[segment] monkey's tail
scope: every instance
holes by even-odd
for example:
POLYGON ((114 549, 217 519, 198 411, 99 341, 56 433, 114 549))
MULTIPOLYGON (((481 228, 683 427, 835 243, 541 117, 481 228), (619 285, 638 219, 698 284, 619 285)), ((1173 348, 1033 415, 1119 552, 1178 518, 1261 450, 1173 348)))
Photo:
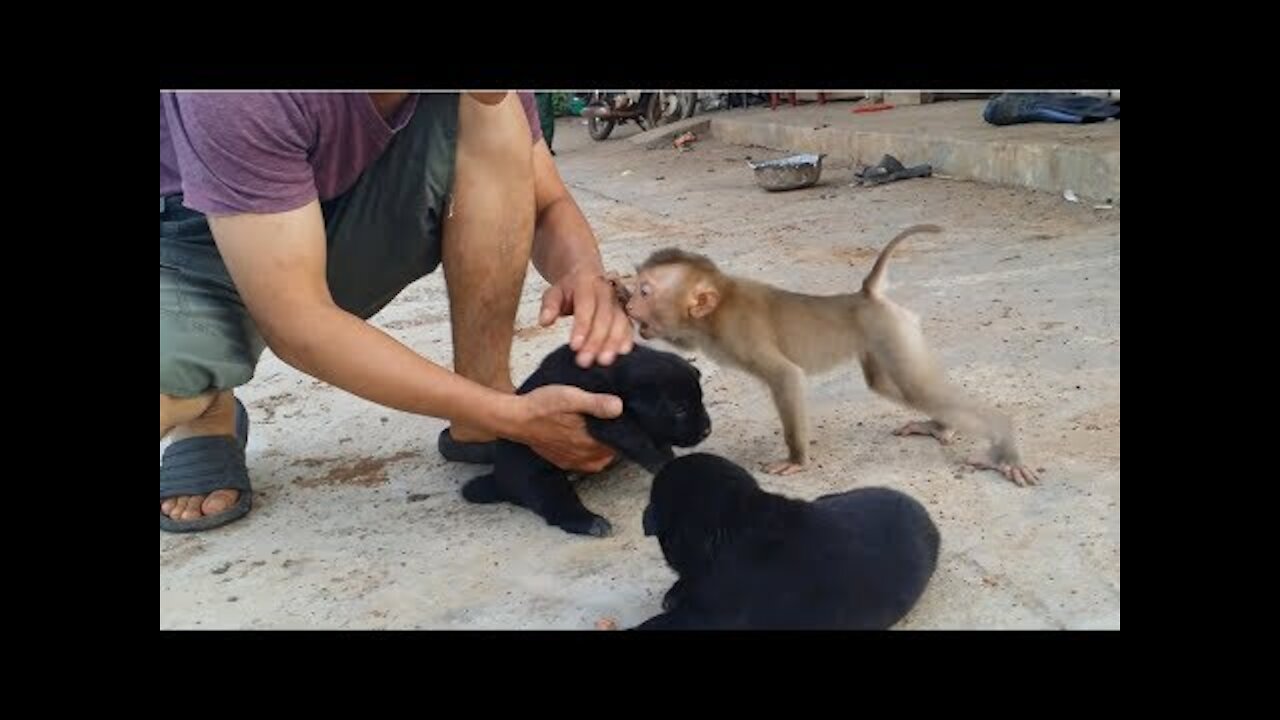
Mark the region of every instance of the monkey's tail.
POLYGON ((883 279, 889 258, 898 244, 909 236, 920 233, 937 233, 942 231, 939 226, 931 224, 920 224, 911 226, 905 229, 892 239, 885 247, 880 254, 871 270, 865 278, 862 287, 862 293, 873 298, 882 297, 883 289, 883 279))
POLYGON ((482 504, 495 503, 504 500, 504 496, 493 473, 474 478, 462 486, 461 494, 466 500, 473 503, 482 504))

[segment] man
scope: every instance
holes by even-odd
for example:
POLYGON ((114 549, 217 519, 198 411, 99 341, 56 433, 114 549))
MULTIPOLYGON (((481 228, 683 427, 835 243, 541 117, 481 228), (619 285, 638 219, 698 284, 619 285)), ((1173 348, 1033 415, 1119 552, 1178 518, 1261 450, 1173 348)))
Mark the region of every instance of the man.
POLYGON ((580 365, 607 364, 632 348, 631 327, 604 276, 597 240, 555 169, 539 129, 532 98, 526 93, 411 94, 407 93, 161 93, 160 354, 160 436, 174 435, 161 461, 161 529, 176 532, 207 530, 246 515, 252 495, 243 455, 249 420, 231 390, 250 381, 263 346, 300 371, 384 406, 451 421, 438 442, 448 460, 486 462, 498 437, 525 443, 560 467, 590 472, 606 467, 613 453, 588 436, 580 412, 609 418, 621 414, 621 399, 558 385, 514 396, 509 364, 515 315, 529 261, 551 285, 543 297, 539 322, 546 327, 562 315, 574 315, 570 339, 580 365), (390 302, 404 287, 443 264, 450 307, 454 373, 432 363, 364 321, 390 302))

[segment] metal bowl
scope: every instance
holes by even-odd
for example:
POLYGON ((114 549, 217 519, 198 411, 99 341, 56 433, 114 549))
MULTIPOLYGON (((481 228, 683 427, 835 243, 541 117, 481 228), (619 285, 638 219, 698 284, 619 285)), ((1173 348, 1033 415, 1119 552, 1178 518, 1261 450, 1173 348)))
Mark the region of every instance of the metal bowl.
POLYGON ((757 183, 763 188, 769 191, 783 191, 797 189, 811 186, 818 182, 821 174, 823 154, 800 154, 784 158, 759 163, 747 162, 754 172, 757 183))

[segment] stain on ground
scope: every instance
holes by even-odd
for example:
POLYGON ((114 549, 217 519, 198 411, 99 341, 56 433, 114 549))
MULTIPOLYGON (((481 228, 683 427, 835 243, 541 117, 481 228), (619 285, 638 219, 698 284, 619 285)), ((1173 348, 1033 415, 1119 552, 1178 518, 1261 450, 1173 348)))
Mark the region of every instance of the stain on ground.
POLYGON ((402 451, 389 456, 341 460, 333 458, 325 459, 299 459, 293 464, 314 467, 334 463, 333 467, 329 468, 325 475, 318 477, 300 477, 293 480, 294 484, 306 488, 329 486, 349 486, 372 487, 387 482, 386 467, 395 462, 420 456, 420 453, 413 451, 402 451))

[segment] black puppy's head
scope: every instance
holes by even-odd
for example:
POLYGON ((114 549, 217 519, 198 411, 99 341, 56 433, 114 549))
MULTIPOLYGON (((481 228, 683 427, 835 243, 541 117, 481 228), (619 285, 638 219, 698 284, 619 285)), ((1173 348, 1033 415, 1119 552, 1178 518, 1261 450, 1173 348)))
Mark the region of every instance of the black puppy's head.
POLYGON ((618 357, 614 378, 615 391, 622 397, 626 413, 637 421, 652 439, 678 447, 692 447, 708 437, 711 431, 711 421, 704 405, 699 371, 692 364, 675 354, 637 345, 631 353, 618 357))
POLYGON ((741 467, 721 457, 705 453, 694 453, 677 458, 664 466, 654 479, 650 495, 650 501, 643 514, 643 527, 645 536, 657 536, 668 563, 681 575, 697 572, 711 563, 719 546, 753 522, 752 518, 765 494, 751 474, 741 467))

